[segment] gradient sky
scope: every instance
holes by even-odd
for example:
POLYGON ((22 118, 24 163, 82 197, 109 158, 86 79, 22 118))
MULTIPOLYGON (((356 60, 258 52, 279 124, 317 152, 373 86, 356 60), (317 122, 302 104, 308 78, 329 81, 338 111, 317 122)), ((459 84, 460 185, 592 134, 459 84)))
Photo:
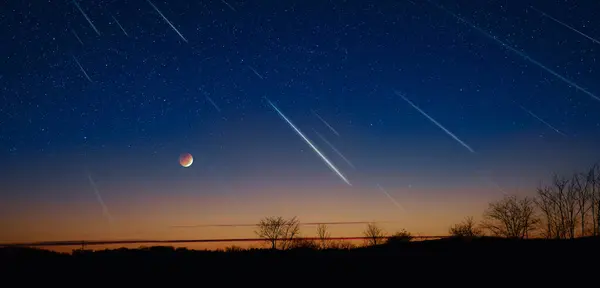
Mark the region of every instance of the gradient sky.
MULTIPOLYGON (((593 37, 600 37, 600 4, 596 1, 441 1, 449 13, 426 1, 209 1, 78 1, 83 14, 72 1, 3 1, 0 5, 0 232, 0 242, 55 240, 253 238, 252 228, 172 228, 176 225, 256 223, 262 216, 298 216, 302 222, 335 221, 393 221, 382 225, 389 233, 402 228, 421 235, 444 235, 449 226, 470 215, 479 217, 490 201, 500 199, 504 192, 532 196, 537 186, 555 173, 567 174, 582 171, 600 159, 600 97, 600 43, 593 37), (345 175, 352 186, 345 184, 265 99, 269 99, 345 175), (177 160, 184 151, 194 155, 194 165, 183 169, 177 160), (407 102, 414 104, 466 144, 461 144, 407 102), (111 216, 105 213, 94 189, 100 194, 111 216), (331 143, 352 165, 337 154, 327 142, 331 143), (379 185, 399 204, 392 202, 379 185), (173 29, 160 13, 178 30, 173 29)), ((359 236, 365 225, 332 227, 333 236, 359 236)), ((314 236, 313 227, 304 230, 306 236, 314 236)))

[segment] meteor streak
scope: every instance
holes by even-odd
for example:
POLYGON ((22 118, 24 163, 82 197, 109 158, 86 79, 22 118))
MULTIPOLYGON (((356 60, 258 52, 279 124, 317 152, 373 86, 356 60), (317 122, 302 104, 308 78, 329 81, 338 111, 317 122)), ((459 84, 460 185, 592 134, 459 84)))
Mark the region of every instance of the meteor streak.
POLYGON ((79 67, 82 72, 89 81, 89 82, 93 83, 92 79, 90 77, 80 63, 75 56, 72 56, 74 60, 79 67))
POLYGON ((249 69, 251 69, 254 73, 254 74, 260 78, 262 80, 264 80, 264 77, 256 71, 253 67, 249 66, 248 65, 249 69))
POLYGON ((318 149, 296 126, 273 104, 270 100, 265 97, 266 100, 275 111, 286 121, 303 140, 309 145, 328 166, 331 170, 337 174, 344 182, 350 186, 352 185, 346 178, 324 154, 320 151, 318 149))
POLYGON ((232 11, 236 12, 236 11, 229 3, 224 0, 221 0, 221 2, 222 2, 229 7, 232 11))
POLYGON ((82 46, 83 44, 84 46, 84 44, 81 39, 76 32, 72 29, 71 30, 72 33, 82 46))
POLYGON ((475 153, 476 153, 471 147, 461 140, 455 135, 422 110, 414 104, 403 95, 397 91, 394 91, 397 95, 401 97, 409 104, 415 109, 421 113, 422 115, 426 117, 433 123, 445 132, 455 140, 470 151, 470 152, 475 153))
POLYGON ((511 46, 499 39, 495 36, 482 29, 454 13, 435 3, 429 0, 427 1, 441 10, 442 10, 461 22, 468 25, 475 30, 479 32, 488 38, 493 40, 505 48, 516 54, 520 56, 524 59, 534 64, 543 69, 557 78, 561 80, 567 84, 581 91, 596 100, 600 101, 600 97, 599 97, 572 81, 561 75, 524 53, 511 46))
POLYGON ((509 195, 499 184, 492 179, 491 178, 489 179, 490 181, 498 190, 499 191, 505 195, 509 195))
POLYGON ((126 36, 129 37, 128 33, 125 30, 118 20, 113 16, 111 14, 111 16, 115 22, 126 36))
POLYGON ((329 128, 332 132, 338 136, 340 136, 338 132, 326 121, 316 112, 313 110, 311 110, 313 114, 329 128))
POLYGON ((403 210, 405 209, 386 191, 383 187, 378 184, 377 185, 377 186, 381 192, 382 192, 392 201, 394 205, 403 210))
POLYGON ((221 110, 217 105, 209 96, 205 96, 208 102, 212 104, 212 107, 213 105, 215 109, 216 109, 220 114, 221 110))
POLYGON ((113 218, 108 209, 108 208, 103 200, 103 199, 90 173, 88 172, 87 174, 90 185, 92 188, 98 201, 102 208, 104 216, 111 222, 113 222, 113 218))
POLYGON ((319 136, 323 142, 324 142, 339 156, 351 167, 354 169, 356 169, 354 165, 338 150, 337 150, 335 146, 329 142, 326 138, 315 130, 313 128, 313 130, 317 136, 319 136))
POLYGON ((187 43, 188 42, 187 40, 178 30, 163 14, 150 0, 146 0, 167 23, 180 37, 183 40, 187 43))
POLYGON ((544 124, 548 127, 553 130, 557 133, 561 135, 566 137, 567 135, 562 132, 538 116, 531 111, 522 106, 517 104, 522 110, 526 112, 533 117, 539 121, 544 124))
POLYGON ((100 33, 91 20, 88 16, 82 9, 78 3, 74 0, 72 1, 77 8, 82 14, 86 19, 87 21, 93 29, 98 35, 98 36, 102 35, 100 33))
POLYGON ((593 42, 600 45, 600 41, 584 33, 565 23, 559 20, 540 10, 532 6, 530 6, 531 9, 550 19, 559 24, 585 37, 593 42))

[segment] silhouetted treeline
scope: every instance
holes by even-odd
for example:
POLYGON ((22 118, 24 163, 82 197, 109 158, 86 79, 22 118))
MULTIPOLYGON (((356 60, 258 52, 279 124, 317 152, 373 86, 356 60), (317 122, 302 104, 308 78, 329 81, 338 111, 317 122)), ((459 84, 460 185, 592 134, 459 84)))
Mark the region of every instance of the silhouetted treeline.
POLYGON ((116 286, 136 284, 135 286, 154 284, 160 279, 175 287, 183 285, 230 285, 234 284, 255 286, 266 281, 266 286, 280 286, 282 281, 295 287, 304 281, 333 281, 338 285, 356 284, 357 279, 371 279, 379 283, 397 284, 398 282, 419 280, 420 285, 439 282, 446 284, 465 281, 463 276, 477 283, 489 281, 497 284, 507 280, 511 283, 537 283, 569 279, 571 285, 580 278, 570 280, 576 275, 594 275, 598 267, 593 263, 585 264, 587 260, 600 258, 600 241, 596 238, 582 238, 570 240, 557 240, 535 239, 530 240, 482 237, 466 238, 457 237, 438 240, 416 241, 390 241, 384 244, 352 249, 319 249, 315 247, 301 247, 284 250, 268 249, 234 249, 227 251, 199 251, 168 247, 158 247, 93 251, 75 251, 70 255, 35 249, 14 247, 0 249, 1 270, 5 281, 16 278, 21 286, 27 287, 32 283, 80 285, 87 286, 100 284, 116 286), (560 271, 553 275, 551 271, 560 271))
POLYGON ((474 236, 489 235, 510 238, 522 238, 571 239, 576 237, 595 236, 600 236, 600 165, 595 165, 586 171, 566 176, 554 175, 550 183, 544 184, 537 188, 536 195, 532 197, 519 197, 515 195, 505 195, 503 199, 490 203, 488 209, 485 210, 481 223, 477 225, 472 217, 450 228, 450 235, 457 236, 474 236))
POLYGON ((158 285, 157 278, 167 282, 161 286, 205 285, 224 287, 232 284, 256 286, 297 286, 301 284, 319 287, 326 286, 340 287, 346 285, 357 286, 359 277, 369 281, 363 285, 385 284, 394 286, 440 284, 447 285, 522 286, 526 285, 573 286, 579 281, 596 283, 594 276, 599 270, 596 262, 600 257, 600 168, 596 165, 585 173, 578 173, 568 177, 555 176, 550 184, 540 187, 535 197, 521 197, 506 194, 501 200, 490 203, 479 224, 471 217, 449 228, 450 237, 437 240, 415 241, 411 233, 403 229, 389 235, 375 223, 368 224, 363 232, 364 241, 362 245, 332 238, 327 225, 318 225, 315 232, 317 236, 310 239, 302 237, 298 218, 264 217, 258 224, 255 233, 266 244, 264 249, 246 249, 235 246, 215 251, 200 251, 161 246, 135 249, 95 250, 74 250, 72 254, 59 253, 38 249, 15 247, 0 248, 0 268, 3 283, 16 283, 25 287, 32 283, 87 286, 93 285, 130 286, 158 285), (20 282, 11 282, 13 278, 20 282))

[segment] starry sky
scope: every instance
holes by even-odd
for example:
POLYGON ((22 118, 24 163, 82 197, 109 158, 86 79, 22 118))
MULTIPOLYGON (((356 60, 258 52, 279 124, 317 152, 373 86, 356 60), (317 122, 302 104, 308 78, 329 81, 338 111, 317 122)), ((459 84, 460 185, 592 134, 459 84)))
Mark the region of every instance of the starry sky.
MULTIPOLYGON (((489 203, 505 194, 534 195, 536 187, 555 173, 567 174, 584 170, 600 159, 600 41, 600 19, 593 14, 600 9, 598 1, 371 1, 242 1, 238 0, 184 1, 145 0, 83 1, 8 1, 0 5, 0 242, 55 240, 233 238, 254 236, 250 227, 209 228, 173 227, 182 225, 255 223, 264 216, 298 216, 301 221, 390 221, 382 226, 389 232, 402 228, 421 235, 444 235, 450 225, 471 214, 478 218, 489 203), (187 169, 178 164, 180 153, 192 153, 195 162, 187 169)), ((364 226, 342 225, 331 228, 334 236, 359 236, 364 226)))

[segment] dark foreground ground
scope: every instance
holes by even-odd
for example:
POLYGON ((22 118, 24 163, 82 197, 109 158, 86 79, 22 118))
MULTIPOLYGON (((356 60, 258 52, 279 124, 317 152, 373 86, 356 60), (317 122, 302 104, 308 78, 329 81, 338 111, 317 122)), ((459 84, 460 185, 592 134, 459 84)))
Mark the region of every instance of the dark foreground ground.
POLYGON ((70 255, 35 249, 10 247, 0 249, 0 287, 28 287, 32 285, 52 285, 88 287, 140 287, 145 286, 180 287, 185 286, 210 287, 248 286, 252 287, 349 286, 353 287, 381 285, 398 286, 431 286, 526 287, 554 287, 586 285, 596 286, 600 281, 600 238, 586 238, 571 240, 516 240, 482 238, 478 239, 449 239, 390 244, 374 247, 345 250, 322 250, 300 249, 284 251, 255 250, 235 252, 197 251, 167 247, 154 247, 142 249, 123 249, 81 253, 70 255))

